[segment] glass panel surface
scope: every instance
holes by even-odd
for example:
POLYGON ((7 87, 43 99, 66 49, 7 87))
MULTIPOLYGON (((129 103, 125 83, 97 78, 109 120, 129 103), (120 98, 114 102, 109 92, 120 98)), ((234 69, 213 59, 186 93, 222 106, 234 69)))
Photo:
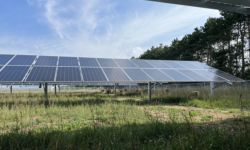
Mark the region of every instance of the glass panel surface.
POLYGON ((0 55, 0 65, 4 65, 15 55, 0 55))
POLYGON ((186 69, 191 69, 189 70, 194 69, 200 69, 202 68, 198 68, 196 63, 193 61, 194 62, 188 61, 178 61, 177 63, 182 66, 186 69))
POLYGON ((77 67, 58 67, 57 77, 56 81, 62 81, 67 82, 74 81, 72 82, 77 81, 81 81, 80 69, 77 67))
POLYGON ((98 60, 101 66, 104 67, 118 67, 116 63, 111 59, 109 59, 99 58, 98 60))
POLYGON ((59 66, 79 66, 78 63, 78 61, 76 57, 60 57, 59 60, 59 66))
POLYGON ((37 56, 22 55, 19 55, 15 56, 15 58, 7 65, 31 65, 34 61, 36 57, 37 56))
POLYGON ((161 72, 159 70, 155 69, 144 69, 145 72, 153 79, 155 80, 153 81, 163 81, 164 82, 173 81, 173 79, 172 79, 161 72))
POLYGON ((107 81, 103 72, 101 68, 82 68, 82 73, 84 81, 91 81, 95 82, 102 81, 107 81))
POLYGON ((144 60, 136 59, 134 59, 130 60, 140 68, 155 68, 153 66, 148 63, 144 60))
POLYGON ((228 82, 226 80, 216 75, 215 73, 209 72, 209 70, 193 70, 194 72, 202 76, 204 76, 211 81, 216 82, 228 82))
POLYGON ((40 56, 37 61, 35 65, 38 66, 57 66, 58 57, 52 56, 40 56))
POLYGON ((209 78, 203 75, 198 74, 196 73, 192 70, 177 70, 180 72, 192 79, 193 79, 194 82, 208 82, 211 80, 209 78))
POLYGON ((181 69, 185 68, 185 67, 177 63, 177 61, 169 61, 163 60, 165 61, 161 61, 166 64, 167 64, 169 68, 176 69, 178 69, 183 68, 181 69))
POLYGON ((106 75, 109 80, 110 81, 114 82, 125 81, 130 81, 129 79, 123 71, 119 68, 104 68, 104 71, 106 75))
POLYGON ((124 69, 125 71, 128 75, 133 81, 151 81, 152 79, 148 76, 140 69, 124 69))
POLYGON ((34 67, 28 77, 26 81, 44 81, 42 82, 47 81, 54 81, 55 74, 56 70, 56 67, 34 67))
POLYGON ((170 68, 167 63, 164 63, 164 61, 158 60, 147 60, 147 62, 153 66, 155 67, 153 68, 170 68))
POLYGON ((210 69, 209 71, 216 74, 217 75, 226 79, 232 82, 242 82, 245 81, 232 75, 222 71, 215 69, 210 69))
POLYGON ((175 69, 162 69, 163 72, 173 79, 178 82, 182 82, 181 81, 185 82, 194 81, 192 79, 186 76, 182 73, 175 69))
POLYGON ((127 59, 114 59, 114 60, 120 67, 129 68, 136 68, 137 67, 131 60, 127 59))
POLYGON ((79 58, 80 64, 81 66, 86 67, 99 67, 99 65, 96 59, 94 58, 79 58))
POLYGON ((7 81, 11 81, 15 82, 13 81, 21 82, 26 74, 29 68, 29 66, 6 66, 0 73, 0 81, 7 82, 7 81))

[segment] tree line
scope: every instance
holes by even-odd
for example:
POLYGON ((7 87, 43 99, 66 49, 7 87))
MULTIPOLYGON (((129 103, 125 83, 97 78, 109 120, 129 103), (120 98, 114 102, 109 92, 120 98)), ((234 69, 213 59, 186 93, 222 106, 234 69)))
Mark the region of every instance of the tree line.
POLYGON ((250 17, 244 15, 233 13, 221 12, 221 17, 217 18, 209 18, 206 23, 202 26, 194 29, 193 33, 185 35, 182 39, 174 39, 170 45, 165 45, 161 44, 158 46, 154 46, 139 57, 141 59, 155 59, 178 60, 197 60, 203 62, 205 62, 209 65, 222 70, 230 73, 244 79, 250 79, 250 68, 249 64, 250 56, 250 17))

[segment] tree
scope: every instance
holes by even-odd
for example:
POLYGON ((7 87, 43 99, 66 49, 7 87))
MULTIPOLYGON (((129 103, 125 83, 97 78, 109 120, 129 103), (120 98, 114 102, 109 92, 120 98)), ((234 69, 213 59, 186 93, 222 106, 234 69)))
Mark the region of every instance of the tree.
POLYGON ((221 17, 217 18, 209 18, 206 23, 202 27, 194 29, 193 33, 186 35, 181 39, 174 39, 169 46, 160 45, 156 47, 153 47, 140 56, 139 58, 148 59, 189 60, 196 60, 200 61, 205 62, 210 65, 233 74, 246 79, 250 77, 250 69, 245 58, 250 57, 246 55, 249 50, 250 54, 250 17, 235 13, 221 12, 221 17))

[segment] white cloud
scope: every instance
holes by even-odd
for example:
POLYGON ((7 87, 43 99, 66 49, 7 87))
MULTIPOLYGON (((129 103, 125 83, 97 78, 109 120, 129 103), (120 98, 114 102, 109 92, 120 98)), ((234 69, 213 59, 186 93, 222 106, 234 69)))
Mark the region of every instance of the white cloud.
MULTIPOLYGON (((117 7, 119 3, 126 3, 126 1, 104 0, 74 0, 70 1, 64 0, 28 0, 28 3, 32 6, 37 5, 41 12, 45 21, 58 38, 42 39, 37 40, 27 39, 23 39, 17 44, 10 44, 17 49, 18 45, 21 52, 23 48, 35 49, 34 53, 42 54, 79 56, 100 57, 129 58, 133 56, 138 56, 144 51, 154 45, 159 44, 152 42, 160 37, 164 37, 164 35, 173 35, 171 39, 165 40, 168 42, 179 36, 179 31, 186 29, 192 29, 197 26, 200 26, 210 16, 219 16, 219 12, 206 9, 202 9, 190 7, 178 6, 173 5, 170 7, 165 4, 158 4, 145 1, 146 5, 154 6, 131 11, 126 9, 122 11, 117 7)), ((140 4, 144 4, 144 2, 140 2, 140 4)))
POLYGON ((61 38, 63 38, 64 37, 63 32, 62 33, 64 26, 67 24, 65 23, 64 23, 60 20, 59 19, 57 16, 58 15, 56 11, 54 11, 56 6, 56 0, 48 0, 45 4, 45 13, 44 13, 48 22, 51 26, 56 32, 59 36, 61 38))

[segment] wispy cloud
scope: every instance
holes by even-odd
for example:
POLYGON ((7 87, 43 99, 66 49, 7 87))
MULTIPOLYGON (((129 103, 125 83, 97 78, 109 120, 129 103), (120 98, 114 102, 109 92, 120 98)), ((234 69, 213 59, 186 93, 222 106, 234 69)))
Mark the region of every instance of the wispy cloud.
POLYGON ((210 16, 219 16, 219 12, 203 9, 196 8, 162 4, 158 4, 146 1, 136 2, 130 0, 126 2, 131 4, 142 4, 148 7, 137 9, 132 9, 120 7, 121 4, 127 1, 105 0, 93 0, 89 1, 85 0, 74 0, 70 1, 64 0, 28 0, 28 3, 33 6, 38 6, 40 12, 43 17, 43 20, 56 35, 47 39, 41 39, 31 42, 23 39, 18 45, 27 44, 31 44, 30 49, 36 49, 35 53, 43 54, 84 56, 93 57, 105 57, 128 58, 134 56, 138 56, 148 48, 159 43, 157 42, 155 43, 158 39, 165 36, 167 37, 171 36, 171 38, 166 40, 161 38, 159 42, 165 41, 166 44, 174 38, 180 36, 182 30, 190 30, 197 26, 200 26, 210 16))

